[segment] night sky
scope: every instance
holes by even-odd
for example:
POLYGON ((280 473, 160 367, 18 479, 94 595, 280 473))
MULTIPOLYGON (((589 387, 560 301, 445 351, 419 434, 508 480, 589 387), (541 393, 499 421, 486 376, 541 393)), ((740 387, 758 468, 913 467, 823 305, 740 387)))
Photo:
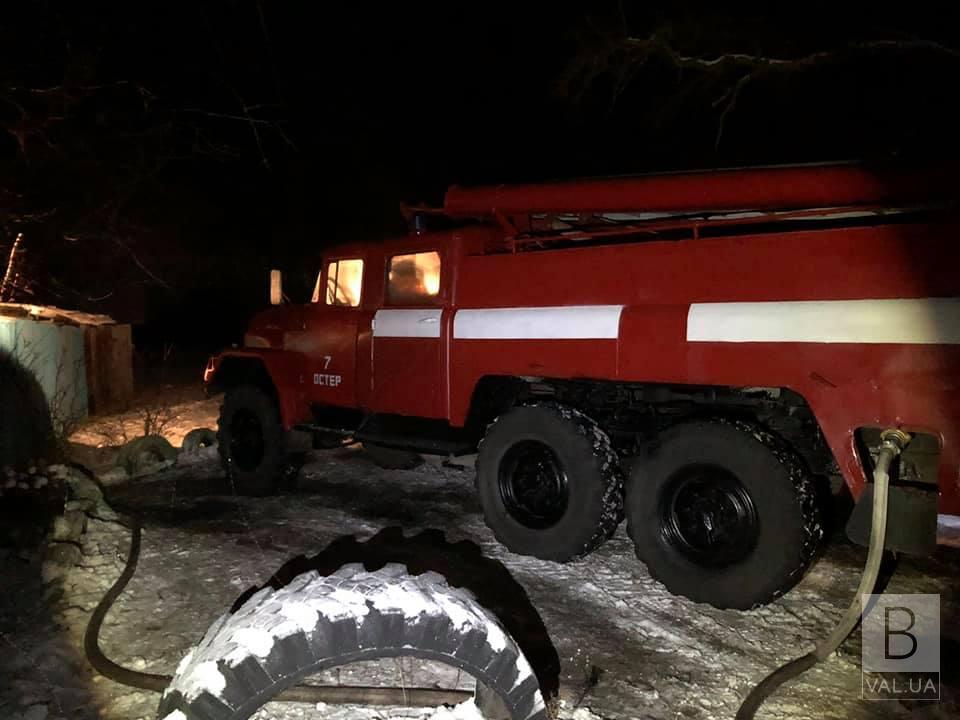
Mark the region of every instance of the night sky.
POLYGON ((17 300, 98 310, 141 323, 141 341, 213 346, 236 339, 248 314, 265 303, 268 268, 283 267, 290 294, 305 293, 325 245, 403 231, 399 201, 440 203, 446 185, 766 163, 956 155, 957 17, 914 4, 839 14, 836 3, 798 3, 764 13, 731 11, 720 3, 591 2, 573 6, 539 2, 405 3, 170 2, 22 2, 6 7, 0 34, 0 153, 0 248, 3 258, 18 231, 24 235, 17 300), (696 64, 682 58, 714 59, 726 52, 794 62, 696 64))

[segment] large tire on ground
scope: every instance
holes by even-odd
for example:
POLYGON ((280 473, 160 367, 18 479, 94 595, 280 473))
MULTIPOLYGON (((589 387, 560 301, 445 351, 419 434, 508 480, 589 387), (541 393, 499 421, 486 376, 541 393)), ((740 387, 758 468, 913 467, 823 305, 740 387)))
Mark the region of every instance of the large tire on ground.
POLYGON ((196 453, 201 450, 208 447, 212 447, 217 444, 217 433, 208 428, 196 428, 186 433, 181 444, 181 452, 190 453, 196 453))
POLYGON ((477 604, 470 592, 450 587, 437 573, 410 576, 403 565, 390 564, 372 573, 358 565, 348 565, 326 578, 312 571, 297 576, 290 584, 278 590, 261 589, 233 614, 224 615, 212 625, 199 644, 182 660, 160 703, 157 717, 162 720, 243 720, 286 688, 309 675, 352 662, 403 656, 442 662, 464 670, 497 695, 515 720, 541 720, 547 716, 536 678, 522 653, 494 616, 477 604))
POLYGON ((218 423, 218 449, 222 464, 237 493, 259 496, 277 493, 282 483, 289 482, 290 460, 284 444, 284 434, 278 407, 273 397, 259 387, 252 385, 240 385, 227 390, 218 423))
POLYGON ((159 435, 147 435, 130 441, 123 446, 117 454, 116 465, 123 468, 129 475, 134 476, 150 470, 155 470, 158 464, 174 462, 178 454, 176 450, 167 439, 159 435))
POLYGON ((560 562, 576 559, 594 550, 614 533, 623 516, 623 478, 619 460, 606 434, 589 418, 573 408, 553 403, 539 403, 514 408, 491 423, 480 445, 476 464, 478 491, 486 522, 500 542, 513 552, 560 562))
POLYGON ((363 448, 367 456, 378 466, 385 469, 396 469, 405 470, 412 469, 422 464, 423 460, 420 454, 414 452, 371 443, 363 443, 363 448))
POLYGON ((635 465, 625 494, 628 531, 639 559, 646 564, 651 575, 674 593, 721 608, 749 609, 768 603, 798 583, 818 549, 823 536, 821 509, 813 479, 801 459, 783 441, 756 425, 736 421, 692 422, 669 429, 635 465))

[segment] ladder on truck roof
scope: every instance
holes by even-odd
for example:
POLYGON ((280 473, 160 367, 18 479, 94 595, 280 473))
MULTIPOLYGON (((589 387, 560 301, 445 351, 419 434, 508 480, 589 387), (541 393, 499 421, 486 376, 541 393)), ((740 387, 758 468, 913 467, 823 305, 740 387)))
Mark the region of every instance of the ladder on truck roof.
POLYGON ((871 170, 855 165, 777 166, 773 167, 594 179, 548 184, 448 189, 442 213, 450 217, 468 217, 497 222, 504 231, 503 237, 485 252, 513 252, 587 242, 600 243, 682 238, 754 232, 783 232, 815 225, 820 228, 908 221, 948 201, 951 190, 944 170, 871 170))

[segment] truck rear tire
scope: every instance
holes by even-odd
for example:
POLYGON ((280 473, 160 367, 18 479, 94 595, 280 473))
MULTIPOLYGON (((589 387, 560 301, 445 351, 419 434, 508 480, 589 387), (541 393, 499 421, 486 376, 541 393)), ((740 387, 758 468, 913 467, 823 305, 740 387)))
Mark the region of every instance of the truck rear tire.
POLYGON ((218 423, 218 448, 222 464, 237 493, 247 495, 262 496, 276 493, 290 472, 290 464, 284 442, 284 433, 277 404, 272 397, 259 387, 252 385, 240 385, 227 390, 218 423))
POLYGON ((486 522, 499 541, 513 552, 563 563, 587 555, 613 534, 623 517, 623 479, 619 461, 607 435, 589 418, 573 408, 552 403, 540 403, 515 408, 493 421, 480 445, 476 464, 478 491, 486 522))
POLYGON ((436 573, 411 576, 403 565, 389 564, 373 573, 356 564, 345 566, 327 578, 314 571, 305 572, 280 590, 261 589, 233 614, 224 615, 209 628, 201 642, 181 661, 159 704, 158 720, 244 720, 286 688, 316 672, 354 662, 394 657, 413 657, 440 662, 466 671, 499 699, 513 720, 543 720, 547 714, 537 678, 516 643, 491 612, 480 606, 468 591, 451 587, 436 573))
POLYGON ((812 477, 800 458, 781 440, 756 425, 736 421, 690 422, 667 430, 649 451, 635 463, 626 492, 628 530, 638 558, 646 564, 651 575, 675 594, 718 607, 746 610, 771 602, 798 583, 818 549, 823 536, 821 509, 812 477))

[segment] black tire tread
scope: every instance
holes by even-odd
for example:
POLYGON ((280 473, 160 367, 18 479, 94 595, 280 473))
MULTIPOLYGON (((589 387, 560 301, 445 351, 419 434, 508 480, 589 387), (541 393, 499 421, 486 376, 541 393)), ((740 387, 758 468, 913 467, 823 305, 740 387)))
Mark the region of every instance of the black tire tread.
POLYGON ((224 401, 220 408, 216 438, 221 463, 236 493, 257 496, 276 494, 283 482, 288 481, 289 459, 284 446, 283 430, 277 405, 273 398, 256 385, 240 385, 227 390, 224 401), (264 433, 265 456, 261 464, 256 470, 244 471, 236 467, 231 458, 229 430, 230 418, 239 408, 248 408, 258 413, 264 433))
MULTIPOLYGON (((765 595, 755 597, 749 605, 719 601, 712 596, 709 582, 701 584, 701 592, 691 599, 708 603, 720 608, 751 609, 770 603, 792 588, 804 574, 821 548, 824 531, 824 522, 821 504, 814 479, 800 456, 782 439, 758 424, 735 419, 717 418, 709 420, 689 422, 678 425, 665 432, 648 456, 655 456, 662 446, 678 435, 712 429, 720 425, 751 437, 765 447, 783 468, 789 477, 801 523, 801 541, 794 557, 795 563, 791 571, 783 576, 780 584, 765 595)), ((647 565, 651 575, 673 593, 690 597, 677 583, 675 578, 652 567, 645 549, 644 529, 627 512, 627 533, 633 542, 636 556, 647 565)), ((631 492, 646 493, 642 477, 633 477, 627 491, 627 508, 631 506, 631 492)), ((637 476, 642 474, 642 460, 636 467, 637 476)))
MULTIPOLYGON (((596 520, 593 534, 574 551, 563 555, 543 558, 563 562, 576 560, 586 556, 612 537, 623 518, 624 477, 619 458, 608 435, 588 416, 573 407, 550 401, 524 404, 518 407, 541 409, 557 416, 573 427, 576 433, 590 440, 591 451, 599 469, 600 480, 603 484, 602 509, 596 520)), ((490 432, 505 415, 495 418, 487 427, 487 431, 479 444, 476 464, 478 485, 486 460, 483 446, 490 436, 490 432)), ((487 524, 499 542, 509 548, 511 544, 496 524, 487 519, 487 524)))
POLYGON ((452 588, 436 573, 409 576, 404 565, 390 564, 371 572, 354 563, 324 577, 313 571, 301 574, 279 590, 264 588, 249 598, 237 611, 215 620, 198 645, 182 660, 160 703, 157 719, 200 720, 243 720, 285 688, 318 671, 356 661, 408 655, 440 662, 464 669, 499 695, 515 720, 542 720, 547 716, 537 680, 517 645, 491 613, 480 606, 466 589, 452 588), (257 640, 250 643, 237 642, 244 634, 257 640), (210 676, 218 682, 221 687, 211 688, 210 676))

